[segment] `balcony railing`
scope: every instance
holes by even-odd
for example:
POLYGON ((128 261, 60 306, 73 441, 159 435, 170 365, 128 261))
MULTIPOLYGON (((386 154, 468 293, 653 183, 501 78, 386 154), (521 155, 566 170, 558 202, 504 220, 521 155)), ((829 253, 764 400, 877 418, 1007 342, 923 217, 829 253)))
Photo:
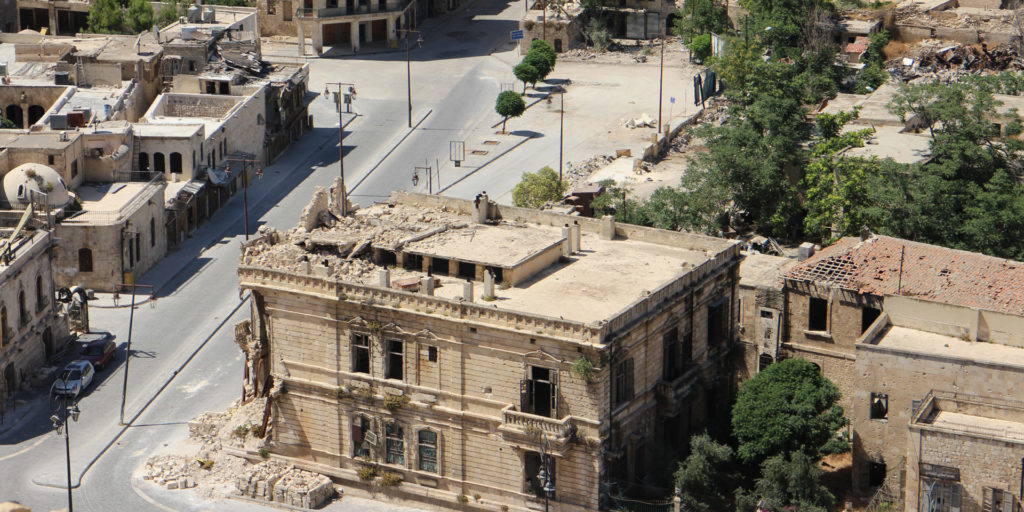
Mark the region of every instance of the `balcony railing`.
POLYGON ((374 2, 370 5, 365 4, 356 6, 351 10, 344 6, 321 8, 317 9, 311 8, 300 8, 296 9, 295 17, 302 18, 326 18, 339 17, 351 15, 391 12, 396 12, 404 10, 410 3, 406 1, 392 9, 386 8, 381 9, 379 3, 374 2))
POLYGON ((571 416, 567 416, 561 420, 515 411, 511 404, 502 410, 503 422, 506 425, 519 428, 525 433, 530 431, 534 431, 559 438, 566 436, 570 432, 571 416))

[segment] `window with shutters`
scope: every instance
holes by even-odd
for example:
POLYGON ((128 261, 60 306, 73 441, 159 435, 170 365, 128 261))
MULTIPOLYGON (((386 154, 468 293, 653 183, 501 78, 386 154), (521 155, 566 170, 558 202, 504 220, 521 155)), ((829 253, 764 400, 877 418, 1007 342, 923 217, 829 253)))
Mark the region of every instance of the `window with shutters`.
POLYGON ((424 429, 417 432, 417 456, 418 454, 417 466, 419 470, 438 473, 437 452, 437 440, 438 436, 436 432, 424 429))
POLYGON ((686 332, 683 337, 681 345, 681 360, 684 365, 688 364, 693 362, 692 349, 692 332, 686 332))
POLYGON ((707 319, 707 344, 709 349, 717 346, 725 342, 728 336, 729 330, 728 325, 728 312, 726 309, 728 301, 723 299, 712 305, 708 306, 707 319))
POLYGON ((369 336, 361 333, 354 333, 351 335, 352 355, 352 372, 370 374, 370 357, 369 336))
POLYGON ((613 374, 614 391, 613 391, 615 406, 625 403, 633 398, 634 376, 634 368, 633 359, 629 358, 616 364, 613 374))
POLYGON ((404 447, 403 428, 396 422, 392 422, 386 425, 385 430, 386 456, 386 463, 391 464, 404 465, 404 447))
POLYGON ((528 378, 520 381, 521 395, 520 405, 522 412, 548 417, 556 417, 557 409, 557 371, 543 367, 529 366, 528 371, 528 378))
POLYGON ((403 342, 398 340, 388 340, 387 345, 387 362, 385 374, 385 378, 390 379, 399 380, 403 380, 404 359, 403 354, 403 342))
POLYGON ((682 344, 679 338, 677 326, 674 326, 663 334, 663 379, 667 381, 673 380, 681 375, 683 367, 682 350, 682 344))
POLYGON ((371 421, 365 416, 360 415, 353 418, 352 427, 353 457, 370 457, 370 443, 367 442, 367 434, 371 429, 371 421))
POLYGON ((982 512, 1018 512, 1022 509, 1016 496, 1010 492, 1002 489, 990 487, 983 487, 983 493, 982 512))

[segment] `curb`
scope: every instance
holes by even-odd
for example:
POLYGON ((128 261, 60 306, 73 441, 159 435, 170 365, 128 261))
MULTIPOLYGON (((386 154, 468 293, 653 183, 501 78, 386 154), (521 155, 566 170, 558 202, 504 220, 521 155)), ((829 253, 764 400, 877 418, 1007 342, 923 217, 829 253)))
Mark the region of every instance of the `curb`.
POLYGON ((482 169, 528 141, 535 137, 535 133, 531 133, 529 136, 524 138, 512 146, 465 175, 441 189, 437 191, 436 196, 441 194, 482 169))
POLYGON ((361 183, 373 173, 398 147, 432 114, 433 110, 429 109, 425 115, 411 128, 409 128, 407 132, 382 158, 354 185, 348 190, 347 194, 351 195, 361 183))

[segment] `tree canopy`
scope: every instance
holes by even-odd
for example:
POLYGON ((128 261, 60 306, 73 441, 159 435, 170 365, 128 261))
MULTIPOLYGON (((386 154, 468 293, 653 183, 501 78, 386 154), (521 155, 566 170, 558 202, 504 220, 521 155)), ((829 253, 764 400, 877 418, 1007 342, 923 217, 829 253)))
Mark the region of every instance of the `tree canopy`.
POLYGON ((848 443, 837 438, 838 430, 848 424, 841 407, 837 403, 840 397, 838 388, 821 374, 820 370, 808 361, 801 359, 789 359, 771 365, 742 384, 732 410, 732 422, 733 434, 739 443, 737 451, 739 458, 746 463, 758 463, 774 456, 800 452, 815 460, 823 454, 843 452, 849 448, 848 443))
POLYGON ((739 483, 739 476, 734 469, 734 452, 729 446, 715 442, 706 433, 692 437, 690 441, 691 453, 679 466, 674 475, 675 486, 680 492, 682 510, 689 512, 715 512, 732 510, 733 494, 739 483))
POLYGON ((505 124, 509 117, 518 117, 522 115, 525 110, 525 103, 521 95, 513 91, 503 91, 497 97, 495 109, 498 114, 503 116, 502 131, 505 132, 505 124))
POLYGON ((567 184, 559 179, 558 173, 546 165, 535 173, 524 172, 522 179, 514 188, 512 192, 514 207, 538 208, 549 202, 561 200, 565 192, 567 184))
POLYGON ((672 29, 675 34, 688 39, 698 35, 714 33, 721 35, 725 33, 728 27, 728 20, 726 8, 723 4, 710 0, 685 0, 683 9, 675 11, 676 17, 672 29))
POLYGON ((525 62, 522 62, 513 68, 513 73, 517 79, 523 82, 524 86, 524 93, 525 95, 527 83, 535 84, 540 78, 538 71, 531 65, 525 62))
POLYGON ((89 7, 88 16, 88 31, 93 33, 114 34, 122 33, 124 25, 124 15, 120 5, 116 0, 93 0, 89 7))
POLYGON ((154 20, 154 11, 152 5, 148 0, 129 0, 126 11, 126 18, 128 26, 133 33, 140 33, 152 29, 154 20))

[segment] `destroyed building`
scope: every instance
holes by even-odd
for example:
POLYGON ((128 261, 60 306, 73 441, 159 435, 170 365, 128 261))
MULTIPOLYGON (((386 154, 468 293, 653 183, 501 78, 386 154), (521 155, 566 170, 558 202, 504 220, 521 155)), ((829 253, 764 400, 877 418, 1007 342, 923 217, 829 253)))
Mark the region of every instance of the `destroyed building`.
POLYGON ((493 204, 484 193, 474 201, 394 192, 390 201, 343 215, 338 179, 330 193, 318 189, 296 228, 285 232, 264 228, 243 250, 238 272, 241 288, 250 293, 252 317, 236 329, 236 340, 246 353, 248 396, 270 396, 266 418, 272 455, 344 481, 349 489, 363 486, 356 472, 368 465, 399 474, 405 483, 393 492, 408 500, 456 505, 460 494, 514 507, 536 507, 543 503, 542 461, 547 463, 552 504, 559 510, 595 510, 606 505, 610 487, 628 493, 644 485, 645 471, 658 446, 681 450, 711 417, 724 415, 731 384, 724 377, 735 330, 739 243, 715 238, 614 223, 614 218, 592 219, 493 204))

